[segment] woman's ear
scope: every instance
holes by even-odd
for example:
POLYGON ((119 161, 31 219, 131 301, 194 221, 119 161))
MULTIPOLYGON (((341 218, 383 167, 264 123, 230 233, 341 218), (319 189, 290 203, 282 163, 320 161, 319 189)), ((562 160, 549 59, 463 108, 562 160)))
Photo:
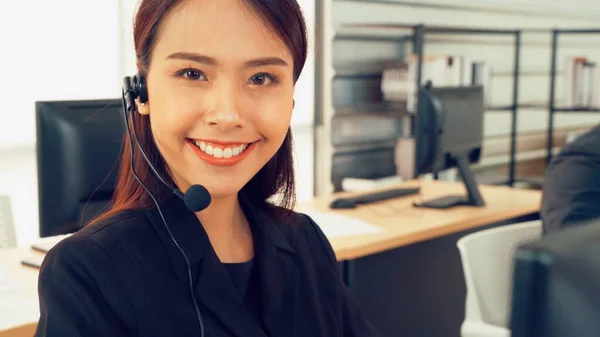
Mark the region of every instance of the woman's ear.
POLYGON ((139 101, 140 100, 136 99, 136 104, 138 113, 142 115, 149 115, 150 113, 149 105, 148 102, 144 103, 139 103, 139 101))

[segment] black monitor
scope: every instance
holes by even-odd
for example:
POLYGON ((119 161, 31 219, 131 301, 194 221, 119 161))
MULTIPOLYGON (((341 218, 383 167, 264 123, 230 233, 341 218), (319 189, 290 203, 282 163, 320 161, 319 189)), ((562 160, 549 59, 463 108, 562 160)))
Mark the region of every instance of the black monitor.
POLYGON ((119 159, 125 127, 122 111, 122 103, 120 99, 102 100, 70 101, 52 101, 36 102, 37 158, 40 236, 44 237, 75 232, 108 205, 112 196, 119 167, 119 159))
POLYGON ((600 336, 600 221, 596 220, 576 227, 572 227, 518 247, 515 251, 512 283, 512 305, 510 326, 513 337, 557 337, 572 336, 583 337, 600 336))
POLYGON ((444 209, 459 205, 476 206, 484 206, 485 204, 469 165, 480 160, 483 141, 484 103, 483 87, 479 85, 460 87, 442 87, 432 88, 429 83, 418 91, 418 109, 415 120, 415 176, 430 173, 436 174, 440 171, 457 167, 466 189, 466 195, 448 196, 414 204, 418 207, 444 209))

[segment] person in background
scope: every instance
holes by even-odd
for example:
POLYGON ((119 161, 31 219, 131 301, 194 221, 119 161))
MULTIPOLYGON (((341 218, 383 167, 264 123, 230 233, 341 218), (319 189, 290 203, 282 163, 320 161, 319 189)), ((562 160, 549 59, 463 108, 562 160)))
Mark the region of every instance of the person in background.
POLYGON ((584 134, 578 137, 572 142, 564 146, 560 153, 554 157, 549 166, 545 175, 542 194, 541 218, 545 235, 596 218, 600 218, 600 124, 584 134))
POLYGON ((308 216, 293 211, 294 192, 291 123, 294 87, 306 60, 307 42, 305 23, 297 0, 142 0, 135 19, 134 38, 139 75, 135 87, 136 101, 129 100, 129 129, 140 144, 125 142, 118 180, 111 209, 73 235, 57 244, 47 255, 41 267, 39 278, 40 317, 35 337, 199 336, 214 337, 375 337, 377 333, 361 314, 340 278, 333 249, 318 225, 308 216), (198 212, 166 185, 174 186, 184 193, 198 185, 204 186, 212 201, 198 212))

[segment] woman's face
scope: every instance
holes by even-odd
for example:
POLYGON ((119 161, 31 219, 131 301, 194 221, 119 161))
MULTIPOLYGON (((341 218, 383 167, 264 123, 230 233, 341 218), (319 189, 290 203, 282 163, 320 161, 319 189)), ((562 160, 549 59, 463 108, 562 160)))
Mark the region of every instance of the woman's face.
POLYGON ((165 160, 172 178, 179 188, 184 191, 192 184, 203 184, 214 198, 235 195, 274 155, 280 147, 289 128, 293 106, 293 59, 287 47, 253 11, 240 0, 195 0, 185 2, 173 10, 163 19, 151 57, 151 61, 147 75, 148 104, 138 106, 140 114, 149 114, 152 132, 158 148, 165 160))

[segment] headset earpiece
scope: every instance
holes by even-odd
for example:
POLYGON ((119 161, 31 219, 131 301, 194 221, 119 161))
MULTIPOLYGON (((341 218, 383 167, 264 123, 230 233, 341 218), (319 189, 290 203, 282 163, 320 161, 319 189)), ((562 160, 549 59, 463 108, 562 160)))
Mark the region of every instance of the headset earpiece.
POLYGON ((145 77, 142 73, 138 73, 133 77, 132 82, 133 88, 136 94, 139 103, 143 104, 147 102, 148 100, 148 96, 146 87, 145 82, 145 77))

